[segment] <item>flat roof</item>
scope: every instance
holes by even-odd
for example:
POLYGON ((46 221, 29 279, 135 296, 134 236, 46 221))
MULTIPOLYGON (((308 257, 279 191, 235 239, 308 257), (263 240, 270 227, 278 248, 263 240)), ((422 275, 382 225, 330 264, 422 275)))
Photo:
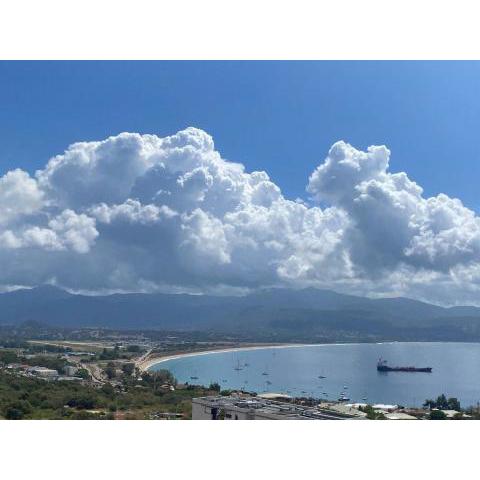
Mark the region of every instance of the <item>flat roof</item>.
POLYGON ((198 397, 191 400, 195 403, 199 403, 205 406, 213 408, 213 407, 229 409, 239 411, 249 411, 257 415, 275 419, 294 419, 298 420, 305 419, 328 419, 335 420, 348 418, 346 416, 338 415, 334 412, 325 412, 314 406, 308 406, 262 398, 257 396, 239 395, 231 396, 218 396, 198 397))

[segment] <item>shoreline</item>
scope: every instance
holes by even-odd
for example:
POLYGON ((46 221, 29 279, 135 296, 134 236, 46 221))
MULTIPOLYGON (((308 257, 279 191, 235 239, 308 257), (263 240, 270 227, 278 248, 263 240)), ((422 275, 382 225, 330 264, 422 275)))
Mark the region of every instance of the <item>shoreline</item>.
POLYGON ((201 350, 193 352, 188 352, 173 354, 168 354, 166 355, 144 360, 137 367, 142 371, 147 371, 155 365, 180 358, 220 353, 226 353, 240 351, 265 350, 268 349, 293 348, 308 347, 316 347, 336 345, 340 346, 343 345, 351 345, 351 343, 327 343, 305 344, 298 344, 296 343, 292 344, 286 343, 288 344, 275 344, 255 345, 240 347, 229 347, 210 350, 201 350))
POLYGON ((168 354, 166 355, 144 360, 137 367, 142 371, 147 371, 152 367, 157 364, 179 358, 220 353, 225 353, 239 351, 247 351, 263 349, 268 349, 287 348, 329 345, 331 344, 271 344, 269 345, 256 345, 240 347, 230 347, 208 350, 203 350, 173 354, 168 354))

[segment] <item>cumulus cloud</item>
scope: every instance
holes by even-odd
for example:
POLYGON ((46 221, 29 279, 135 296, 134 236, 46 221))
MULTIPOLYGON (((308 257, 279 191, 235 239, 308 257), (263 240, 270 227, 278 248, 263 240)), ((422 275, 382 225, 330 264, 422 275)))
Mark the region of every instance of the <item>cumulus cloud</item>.
POLYGON ((43 193, 39 188, 37 182, 25 172, 19 169, 8 172, 0 178, 0 225, 16 220, 19 217, 33 213, 42 207, 44 198, 43 193))
POLYGON ((351 223, 344 236, 353 262, 365 274, 383 274, 402 265, 447 273, 456 266, 468 266, 480 260, 480 219, 457 199, 453 199, 443 194, 429 198, 423 198, 423 190, 404 173, 389 173, 388 168, 390 152, 384 147, 369 147, 368 152, 360 152, 344 142, 338 142, 331 149, 324 163, 311 174, 307 190, 319 200, 332 201, 347 212, 351 223))
POLYGON ((480 219, 459 201, 442 194, 425 199, 422 188, 402 173, 389 172, 389 150, 384 146, 372 146, 363 152, 344 142, 336 142, 309 178, 307 188, 314 206, 300 199, 293 201, 284 197, 279 186, 272 182, 266 172, 246 172, 243 165, 225 160, 215 149, 213 139, 203 130, 189 128, 168 137, 123 133, 101 141, 74 143, 62 154, 55 156, 33 176, 20 170, 8 171, 0 180, 0 257, 3 267, 0 273, 0 288, 52 282, 69 289, 97 292, 118 291, 241 291, 270 286, 315 286, 372 295, 408 295, 446 303, 475 302, 480 283, 480 219))

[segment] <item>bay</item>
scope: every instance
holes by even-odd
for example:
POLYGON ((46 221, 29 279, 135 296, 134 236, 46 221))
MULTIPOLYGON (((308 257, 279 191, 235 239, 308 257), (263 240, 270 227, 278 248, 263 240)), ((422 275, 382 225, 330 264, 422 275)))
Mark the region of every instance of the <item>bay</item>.
POLYGON ((179 382, 207 385, 217 381, 223 389, 241 389, 252 392, 272 392, 336 400, 343 391, 352 401, 395 404, 407 406, 420 406, 428 398, 435 398, 442 393, 459 399, 463 407, 477 404, 480 400, 480 343, 405 343, 396 342, 376 344, 335 344, 302 346, 268 347, 260 349, 210 353, 175 358, 153 365, 150 370, 169 369, 179 382), (432 373, 378 372, 376 366, 379 357, 387 359, 390 366, 432 367, 432 373))

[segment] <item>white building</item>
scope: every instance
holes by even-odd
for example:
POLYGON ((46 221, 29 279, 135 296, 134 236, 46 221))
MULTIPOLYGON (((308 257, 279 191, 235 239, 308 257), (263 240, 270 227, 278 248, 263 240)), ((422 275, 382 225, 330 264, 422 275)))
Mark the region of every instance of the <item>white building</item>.
POLYGON ((35 366, 28 369, 28 372, 34 375, 44 378, 54 378, 59 376, 58 371, 54 369, 51 369, 44 367, 35 366))
POLYGON ((74 366, 68 365, 64 367, 65 375, 70 376, 74 376, 78 370, 78 368, 74 366))
POLYGON ((238 396, 234 395, 232 396, 216 396, 196 398, 192 399, 192 419, 197 420, 291 420, 318 419, 341 420, 349 417, 331 412, 325 412, 315 407, 304 406, 291 403, 269 400, 251 396, 244 395, 238 396))

